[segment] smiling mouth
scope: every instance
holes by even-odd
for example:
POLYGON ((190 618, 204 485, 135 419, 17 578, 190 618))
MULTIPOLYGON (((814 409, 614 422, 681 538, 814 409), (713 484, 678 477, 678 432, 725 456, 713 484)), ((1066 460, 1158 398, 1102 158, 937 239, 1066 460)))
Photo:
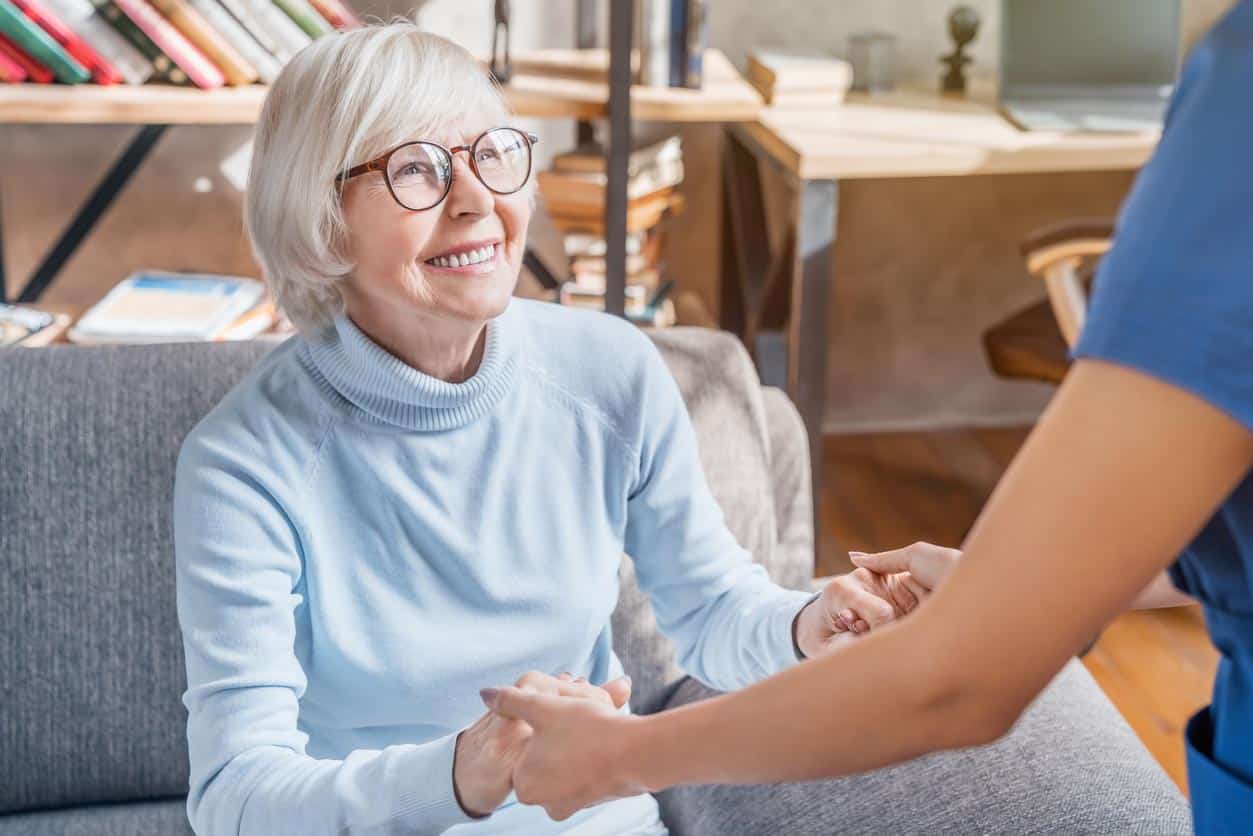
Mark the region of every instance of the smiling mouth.
POLYGON ((490 243, 468 248, 460 248, 424 261, 424 264, 443 269, 457 270, 480 266, 494 262, 499 249, 499 243, 490 243))

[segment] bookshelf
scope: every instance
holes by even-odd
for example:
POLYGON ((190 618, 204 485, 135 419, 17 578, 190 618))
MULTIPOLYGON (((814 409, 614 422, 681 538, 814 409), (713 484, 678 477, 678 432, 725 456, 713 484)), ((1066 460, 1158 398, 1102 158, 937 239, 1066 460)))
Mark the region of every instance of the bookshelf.
MULTIPOLYGON (((755 119, 762 107, 761 97, 718 49, 705 50, 705 84, 700 90, 629 85, 611 49, 522 51, 513 56, 514 75, 504 90, 510 106, 520 116, 541 118, 610 119, 611 136, 623 151, 619 160, 612 143, 608 153, 610 181, 606 228, 612 260, 615 241, 625 258, 626 160, 630 121, 743 123, 755 119), (620 177, 620 207, 616 206, 614 183, 620 177)), ((131 86, 0 84, 0 124, 120 124, 143 126, 98 185, 27 282, 17 301, 34 304, 169 126, 251 124, 257 120, 267 89, 264 85, 206 90, 157 84, 131 86)), ((612 269, 607 284, 607 304, 609 311, 622 314, 625 274, 615 283, 612 269)), ((621 49, 622 32, 610 32, 620 57, 629 52, 630 20, 626 21, 626 50, 621 49)), ((7 300, 4 265, 0 254, 0 303, 7 300)))
MULTIPOLYGON (((256 120, 268 88, 263 85, 205 90, 158 84, 130 86, 12 84, 0 86, 0 124, 165 124, 169 125, 250 124, 256 120)), ((521 117, 595 119, 609 116, 608 51, 600 50, 546 50, 519 54, 514 59, 515 75, 504 89, 511 108, 521 117)), ((712 49, 705 51, 706 85, 700 90, 635 86, 631 88, 631 118, 638 121, 693 122, 741 122, 754 120, 762 107, 761 95, 741 77, 723 53, 712 49)))

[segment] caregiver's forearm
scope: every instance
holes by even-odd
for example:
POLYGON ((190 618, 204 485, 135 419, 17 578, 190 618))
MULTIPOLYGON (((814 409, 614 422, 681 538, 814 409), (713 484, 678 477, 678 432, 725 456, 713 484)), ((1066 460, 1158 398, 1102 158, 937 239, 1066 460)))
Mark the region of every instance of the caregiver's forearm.
POLYGON ((967 541, 964 557, 951 577, 915 616, 743 691, 626 724, 620 744, 625 769, 643 785, 653 790, 679 783, 739 783, 820 778, 883 766, 929 750, 987 741, 1004 732, 1039 691, 1109 618, 1122 610, 1182 550, 1253 463, 1253 437, 1233 419, 1190 394, 1125 368, 1080 360, 993 495, 967 541), (1097 506, 1101 513, 1079 513, 1097 506))

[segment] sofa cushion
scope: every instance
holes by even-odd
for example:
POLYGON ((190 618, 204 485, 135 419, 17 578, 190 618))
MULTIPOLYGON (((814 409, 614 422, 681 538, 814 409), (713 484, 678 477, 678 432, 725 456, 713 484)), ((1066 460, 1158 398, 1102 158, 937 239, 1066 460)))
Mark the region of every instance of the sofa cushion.
MULTIPOLYGON (((876 834, 1131 834, 1183 836, 1192 832, 1189 805, 1079 662, 1072 660, 1033 703, 1008 735, 990 746, 935 753, 908 763, 834 780, 770 785, 677 787, 659 795, 663 818, 674 836, 719 836, 730 833, 752 836, 842 834, 872 836, 876 834)), ((685 680, 667 707, 686 705, 714 694, 693 680, 685 680)), ((854 699, 857 688, 844 689, 854 699)))
POLYGON ((187 792, 186 717, 180 698, 186 681, 176 613, 171 528, 171 494, 176 457, 184 435, 270 346, 265 344, 81 347, 0 350, 0 460, 7 465, 0 486, 0 758, 0 811, 178 795, 187 792))
POLYGON ((185 799, 86 806, 57 810, 33 812, 0 817, 0 836, 193 836, 187 817, 185 799))

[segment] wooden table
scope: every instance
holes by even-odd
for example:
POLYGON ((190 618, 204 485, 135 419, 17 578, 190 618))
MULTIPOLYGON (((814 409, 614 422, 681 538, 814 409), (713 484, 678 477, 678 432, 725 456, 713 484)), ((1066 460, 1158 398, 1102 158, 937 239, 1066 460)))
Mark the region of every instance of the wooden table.
MULTIPOLYGON (((0 124, 127 124, 141 127, 16 296, 19 302, 34 303, 40 296, 150 152, 167 127, 174 125, 253 124, 259 115, 268 87, 257 85, 208 91, 157 84, 131 86, 0 84, 0 124)), ((611 117, 610 54, 606 49, 542 50, 515 54, 514 75, 503 91, 517 116, 587 120, 611 117)), ((723 53, 713 49, 705 51, 705 85, 699 90, 635 86, 629 87, 625 118, 641 121, 690 122, 734 122, 754 119, 762 106, 761 96, 738 73, 723 53)), ((619 149, 609 148, 609 168, 622 180, 620 207, 622 230, 607 222, 607 237, 625 247, 625 186, 628 138, 619 149)), ((6 301, 3 252, 0 246, 0 302, 6 301)), ((547 273, 536 259, 528 258, 528 267, 547 273)))
POLYGON ((1159 134, 1068 134, 1020 131, 1002 116, 986 94, 973 100, 948 98, 932 93, 903 91, 879 96, 851 95, 845 104, 822 111, 763 110, 755 123, 731 127, 723 165, 723 273, 721 285, 721 326, 740 334, 753 351, 764 382, 787 389, 807 426, 813 463, 815 509, 821 498, 822 427, 826 393, 829 295, 834 276, 839 181, 851 179, 904 178, 1125 169, 1139 168, 1151 155, 1159 134), (792 194, 789 230, 781 247, 770 250, 760 177, 764 169, 788 183, 792 194))

